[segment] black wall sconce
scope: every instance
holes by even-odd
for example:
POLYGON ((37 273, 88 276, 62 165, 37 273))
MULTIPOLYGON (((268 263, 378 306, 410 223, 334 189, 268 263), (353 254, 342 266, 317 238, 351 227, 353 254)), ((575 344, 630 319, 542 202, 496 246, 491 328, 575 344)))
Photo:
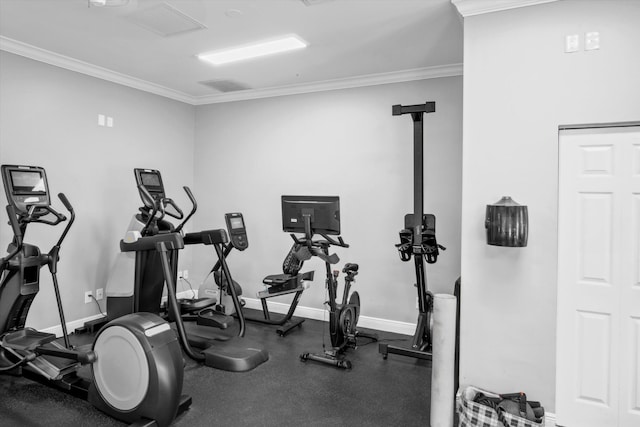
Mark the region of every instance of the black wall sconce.
POLYGON ((494 204, 486 206, 486 213, 485 224, 487 241, 487 245, 513 247, 526 247, 528 236, 528 213, 527 206, 521 205, 514 201, 511 197, 506 196, 494 204))

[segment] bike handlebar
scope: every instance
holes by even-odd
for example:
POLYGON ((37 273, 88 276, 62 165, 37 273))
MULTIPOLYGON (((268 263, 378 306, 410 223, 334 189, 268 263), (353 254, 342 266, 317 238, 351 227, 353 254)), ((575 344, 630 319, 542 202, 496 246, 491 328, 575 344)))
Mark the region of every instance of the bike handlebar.
POLYGON ((294 233, 289 234, 296 243, 301 245, 305 245, 309 247, 313 246, 317 247, 328 246, 336 246, 345 248, 349 248, 349 244, 345 243, 341 236, 337 237, 338 241, 332 238, 325 234, 320 234, 325 240, 315 240, 303 238, 299 239, 294 233))

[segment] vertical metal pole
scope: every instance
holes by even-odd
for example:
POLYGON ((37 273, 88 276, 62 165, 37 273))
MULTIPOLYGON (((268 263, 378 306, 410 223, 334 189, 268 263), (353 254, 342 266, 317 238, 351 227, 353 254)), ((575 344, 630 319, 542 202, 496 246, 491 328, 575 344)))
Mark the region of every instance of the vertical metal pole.
POLYGON ((64 312, 62 305, 62 302, 56 272, 52 270, 52 277, 57 304, 59 313, 59 317, 61 322, 61 327, 63 335, 64 342, 65 344, 65 348, 70 349, 71 347, 67 330, 64 312))
POLYGON ((416 112, 411 114, 414 124, 414 204, 413 245, 421 245, 422 241, 422 227, 424 188, 423 178, 424 176, 423 153, 423 112, 416 112))
POLYGON ((418 300, 419 312, 423 313, 427 310, 426 291, 427 287, 422 249, 422 240, 424 205, 424 146, 423 117, 424 111, 410 113, 414 123, 414 196, 413 241, 414 249, 413 253, 416 272, 416 276, 418 292, 418 300))

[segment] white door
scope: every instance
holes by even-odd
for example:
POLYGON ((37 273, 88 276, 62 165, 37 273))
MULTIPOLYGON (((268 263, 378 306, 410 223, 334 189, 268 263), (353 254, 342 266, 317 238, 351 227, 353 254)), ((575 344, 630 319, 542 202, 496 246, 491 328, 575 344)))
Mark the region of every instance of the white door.
POLYGON ((640 126, 624 127, 598 128, 561 131, 559 142, 558 295, 556 402, 556 425, 570 427, 640 427, 640 126))

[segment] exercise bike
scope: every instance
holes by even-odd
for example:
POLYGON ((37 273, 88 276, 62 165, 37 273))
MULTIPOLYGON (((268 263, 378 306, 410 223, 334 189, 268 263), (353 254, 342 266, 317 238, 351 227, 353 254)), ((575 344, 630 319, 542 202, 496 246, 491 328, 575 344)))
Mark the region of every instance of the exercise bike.
POLYGON ((350 370, 353 364, 343 356, 348 348, 357 348, 357 337, 366 337, 375 341, 378 337, 356 330, 360 312, 360 299, 357 292, 349 293, 359 269, 358 263, 346 263, 341 271, 346 274, 341 301, 338 301, 338 282, 339 270, 331 270, 339 261, 337 254, 329 254, 330 246, 349 248, 340 235, 340 211, 339 198, 335 196, 282 196, 282 208, 283 230, 290 233, 297 249, 293 255, 300 265, 315 256, 325 261, 326 277, 326 287, 328 294, 327 306, 329 313, 329 331, 331 346, 321 354, 305 353, 300 355, 301 362, 311 360, 350 370), (304 238, 299 238, 293 233, 304 233, 304 238), (315 235, 321 236, 323 240, 313 240, 315 235), (329 237, 336 234, 338 240, 329 237))
POLYGON ((0 261, 0 374, 20 375, 87 400, 100 410, 121 421, 146 425, 167 426, 191 404, 191 397, 181 395, 184 375, 182 354, 174 333, 165 321, 151 313, 133 313, 109 323, 98 332, 90 349, 74 348, 70 343, 57 278, 57 268, 61 246, 75 219, 73 208, 63 193, 58 195, 71 216, 59 239, 48 253, 41 253, 39 248, 23 241, 29 224, 38 223, 55 226, 68 219, 51 206, 45 169, 32 166, 2 165, 1 172, 8 203, 7 212, 14 236, 6 255, 0 261), (50 269, 62 331, 63 344, 59 342, 54 334, 41 332, 25 326, 30 306, 39 290, 40 271, 45 265, 50 269), (79 370, 84 364, 91 367, 90 379, 79 375, 79 370))
MULTIPOLYGON (((260 300, 262 308, 262 315, 244 312, 243 314, 246 320, 277 326, 276 332, 281 336, 285 336, 291 331, 302 324, 306 319, 293 316, 303 291, 308 287, 307 283, 314 279, 314 271, 299 273, 303 263, 298 261, 294 254, 299 249, 299 245, 295 243, 283 261, 283 274, 269 275, 262 280, 266 288, 256 294, 260 300), (271 298, 294 294, 287 313, 282 315, 271 313, 269 309, 267 300, 271 298)), ((249 246, 244 218, 241 212, 225 214, 225 220, 230 238, 230 242, 225 245, 223 253, 225 260, 232 250, 245 251, 249 246)), ((234 305, 229 304, 231 290, 221 268, 221 264, 219 260, 211 270, 220 300, 215 309, 224 314, 234 314, 234 305)), ((235 292, 238 296, 242 295, 242 287, 234 280, 233 285, 235 292)), ((208 287, 202 286, 199 291, 199 295, 211 291, 208 287)))

